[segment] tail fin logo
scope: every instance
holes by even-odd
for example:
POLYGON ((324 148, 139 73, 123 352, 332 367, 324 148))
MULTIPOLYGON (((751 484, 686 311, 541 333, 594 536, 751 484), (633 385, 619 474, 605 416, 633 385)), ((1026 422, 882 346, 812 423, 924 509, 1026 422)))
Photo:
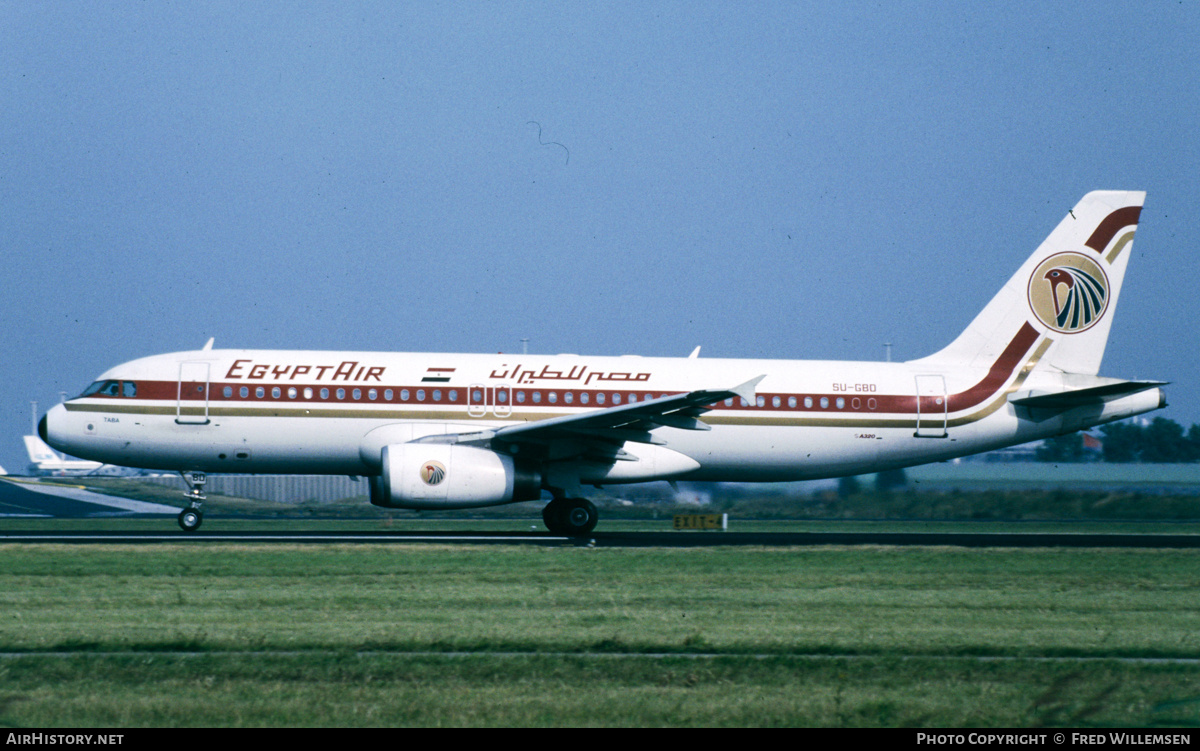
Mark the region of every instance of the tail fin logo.
POLYGON ((1029 281, 1028 296, 1032 312, 1044 326, 1062 333, 1077 333, 1089 329, 1102 318, 1107 308, 1110 287, 1108 278, 1100 265, 1087 256, 1069 252, 1054 255, 1044 261, 1035 269, 1029 281))

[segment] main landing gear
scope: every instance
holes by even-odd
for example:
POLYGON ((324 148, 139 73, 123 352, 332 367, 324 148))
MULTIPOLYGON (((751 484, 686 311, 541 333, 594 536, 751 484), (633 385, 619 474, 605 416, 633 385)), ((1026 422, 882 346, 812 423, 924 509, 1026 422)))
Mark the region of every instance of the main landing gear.
POLYGON ((546 505, 543 510, 543 519, 546 526, 552 533, 574 536, 580 536, 588 534, 594 529, 598 521, 598 515, 595 507, 588 499, 578 498, 555 498, 546 505))
POLYGON ((206 499, 203 490, 206 480, 206 475, 201 472, 180 472, 181 476, 189 486, 189 490, 183 494, 190 500, 190 505, 178 514, 178 525, 186 532, 194 532, 199 528, 203 520, 203 515, 201 509, 202 502, 206 499))

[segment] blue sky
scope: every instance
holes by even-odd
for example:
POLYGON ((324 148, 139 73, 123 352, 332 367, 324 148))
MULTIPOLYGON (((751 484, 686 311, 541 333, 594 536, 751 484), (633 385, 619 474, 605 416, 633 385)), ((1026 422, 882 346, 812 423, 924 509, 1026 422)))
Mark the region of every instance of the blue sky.
POLYGON ((1102 374, 1173 381, 1165 417, 1200 423, 1200 396, 1195 388, 1200 187, 1200 3, 834 3, 32 2, 0 0, 0 255, 6 274, 0 414, 0 465, 20 471, 32 399, 44 409, 119 362, 154 353, 197 348, 213 336, 218 347, 465 351, 529 351, 684 356, 699 344, 705 356, 868 360, 924 356, 950 342, 1084 193, 1094 189, 1147 190, 1148 196, 1102 374))

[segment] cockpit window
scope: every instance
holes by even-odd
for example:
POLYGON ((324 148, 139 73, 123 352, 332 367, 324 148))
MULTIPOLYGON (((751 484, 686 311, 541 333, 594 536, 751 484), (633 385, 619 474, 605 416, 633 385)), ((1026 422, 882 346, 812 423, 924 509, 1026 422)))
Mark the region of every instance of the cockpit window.
POLYGON ((137 386, 135 382, 112 380, 94 381, 79 397, 86 397, 95 395, 117 397, 132 397, 136 396, 137 390, 137 386))
POLYGON ((119 396, 120 382, 114 380, 96 381, 79 396, 84 397, 96 395, 109 396, 119 396))

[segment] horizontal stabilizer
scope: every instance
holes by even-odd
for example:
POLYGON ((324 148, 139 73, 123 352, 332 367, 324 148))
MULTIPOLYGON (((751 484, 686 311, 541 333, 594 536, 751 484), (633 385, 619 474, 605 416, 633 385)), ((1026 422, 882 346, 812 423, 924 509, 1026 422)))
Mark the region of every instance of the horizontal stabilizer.
POLYGON ((1085 405, 1101 403, 1161 386, 1166 385, 1166 382, 1154 381, 1123 381, 1121 382, 1088 388, 1052 393, 1028 395, 1009 399, 1012 404, 1023 407, 1062 410, 1085 405))

